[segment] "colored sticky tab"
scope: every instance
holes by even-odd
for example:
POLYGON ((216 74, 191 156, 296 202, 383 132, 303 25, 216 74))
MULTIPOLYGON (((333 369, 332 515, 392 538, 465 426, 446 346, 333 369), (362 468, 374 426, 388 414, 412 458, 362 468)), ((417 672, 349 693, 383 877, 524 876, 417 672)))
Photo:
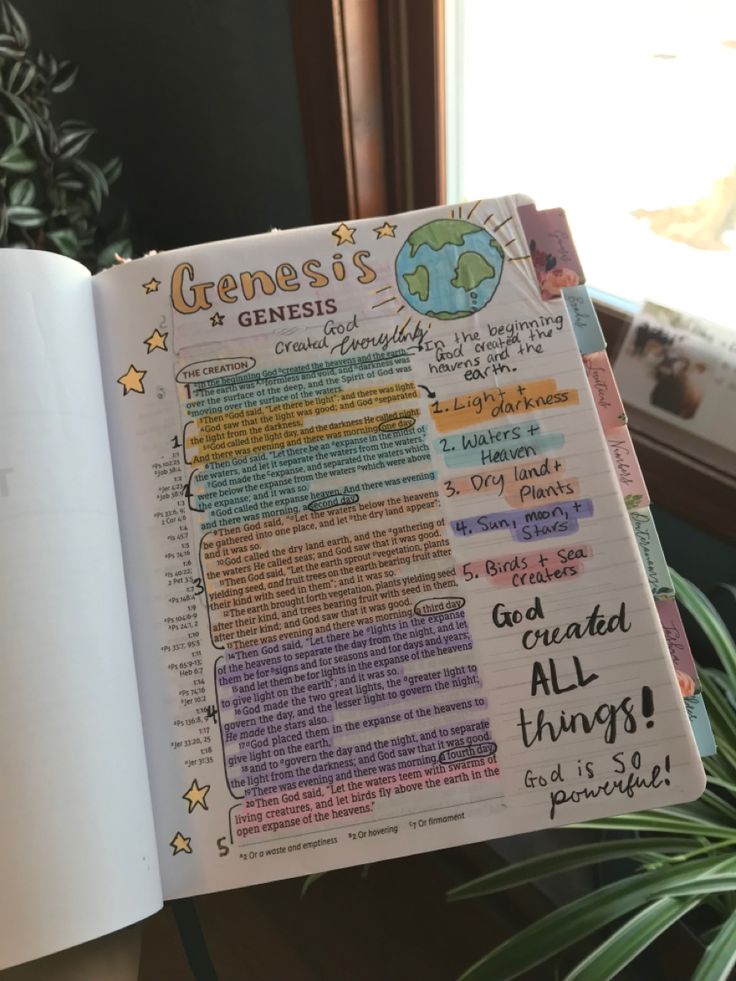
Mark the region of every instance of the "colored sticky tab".
POLYGON ((673 599, 657 602, 656 607, 669 651, 676 673, 678 682, 701 757, 713 755, 717 750, 703 700, 700 681, 676 601, 673 599))
POLYGON ((562 295, 566 305, 581 354, 585 355, 603 351, 606 347, 606 343, 597 315, 586 286, 583 284, 574 286, 567 286, 562 289, 562 295))
POLYGON ((626 424, 627 419, 624 408, 606 351, 599 351, 583 355, 583 361, 589 384, 600 420, 605 432, 626 424))
POLYGON ((685 698, 686 708, 700 756, 705 758, 716 754, 717 748, 704 702, 702 692, 685 698))
POLYGON ((627 426, 620 426, 605 432, 605 435, 610 455, 616 472, 623 497, 628 510, 646 508, 650 502, 648 491, 638 462, 627 426))
POLYGON ((630 510, 629 516, 637 543, 640 555, 652 594, 657 601, 666 600, 673 600, 675 596, 674 586, 672 582, 651 511, 647 508, 630 510))
POLYGON ((518 214, 527 242, 543 300, 559 298, 564 287, 576 286, 585 281, 582 266, 578 257, 564 211, 559 208, 538 211, 534 203, 519 206, 518 214))

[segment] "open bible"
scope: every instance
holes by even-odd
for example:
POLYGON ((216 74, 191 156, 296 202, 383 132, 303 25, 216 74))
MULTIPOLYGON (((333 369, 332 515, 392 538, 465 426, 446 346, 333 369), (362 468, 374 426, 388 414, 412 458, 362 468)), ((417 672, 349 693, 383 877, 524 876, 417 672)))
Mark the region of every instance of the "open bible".
POLYGON ((700 692, 602 338, 563 211, 539 211, 527 197, 515 196, 192 247, 127 263, 95 276, 59 255, 11 250, 0 252, 0 565, 2 610, 0 676, 1 876, 0 967, 31 959, 117 929, 156 911, 165 900, 694 799, 705 787, 699 755, 714 751, 700 692))

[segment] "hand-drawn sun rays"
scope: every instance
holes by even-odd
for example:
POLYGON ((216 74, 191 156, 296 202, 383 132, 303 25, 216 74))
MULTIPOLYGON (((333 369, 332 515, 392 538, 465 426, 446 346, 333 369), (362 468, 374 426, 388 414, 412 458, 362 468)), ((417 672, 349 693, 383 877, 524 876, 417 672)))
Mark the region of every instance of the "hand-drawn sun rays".
POLYGON ((398 303, 398 308, 392 311, 395 315, 405 309, 405 305, 400 298, 393 295, 386 297, 381 296, 389 290, 395 291, 395 287, 392 283, 391 285, 383 286, 372 292, 378 301, 371 305, 372 310, 378 309, 390 303, 398 303))

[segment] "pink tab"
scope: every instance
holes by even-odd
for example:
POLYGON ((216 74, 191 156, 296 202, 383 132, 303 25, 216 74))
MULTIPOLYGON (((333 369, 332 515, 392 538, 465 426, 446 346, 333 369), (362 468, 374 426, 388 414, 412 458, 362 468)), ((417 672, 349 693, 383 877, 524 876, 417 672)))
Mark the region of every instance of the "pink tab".
POLYGON ((692 695, 700 690, 700 684, 696 666, 691 651, 677 604, 675 600, 668 600, 655 603, 668 647, 671 658, 676 670, 681 691, 684 697, 692 695))
POLYGON ((533 203, 518 207, 518 214, 527 240, 537 279, 539 283, 542 299, 547 300, 559 297, 563 287, 576 286, 586 281, 577 253, 564 211, 559 208, 538 211, 533 203))
POLYGON ((627 426, 619 426, 605 433, 610 455, 614 465, 627 509, 642 508, 648 506, 650 499, 627 426))
POLYGON ((606 351, 600 351, 584 355, 583 360, 591 391, 601 423, 605 432, 626 425, 626 416, 624 408, 606 351))

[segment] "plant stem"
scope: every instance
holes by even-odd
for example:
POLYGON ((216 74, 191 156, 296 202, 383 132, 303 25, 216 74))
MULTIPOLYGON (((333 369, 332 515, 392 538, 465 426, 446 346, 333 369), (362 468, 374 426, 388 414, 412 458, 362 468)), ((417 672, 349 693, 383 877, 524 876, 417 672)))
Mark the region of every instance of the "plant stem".
POLYGON ((725 848, 736 843, 736 835, 732 838, 722 839, 716 842, 712 842, 705 846, 683 854, 679 854, 665 859, 665 861, 674 862, 682 862, 692 857, 719 849, 725 848))

